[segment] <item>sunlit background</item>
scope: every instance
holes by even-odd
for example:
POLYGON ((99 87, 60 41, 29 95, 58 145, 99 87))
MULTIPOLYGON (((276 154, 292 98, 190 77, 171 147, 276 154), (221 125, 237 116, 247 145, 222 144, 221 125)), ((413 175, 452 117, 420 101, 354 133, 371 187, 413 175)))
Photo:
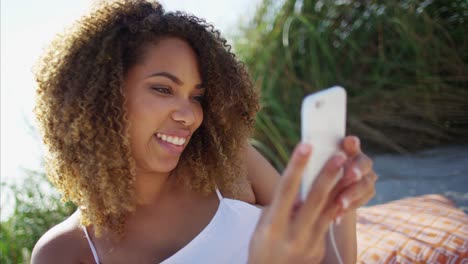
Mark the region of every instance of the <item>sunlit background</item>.
MULTIPOLYGON (((41 170, 42 148, 40 137, 35 127, 35 121, 32 111, 34 100, 35 83, 31 70, 35 62, 54 35, 61 31, 88 10, 94 1, 89 0, 67 1, 59 0, 29 1, 1 0, 1 172, 0 176, 2 182, 21 182, 25 169, 41 170)), ((166 0, 161 2, 166 10, 182 10, 206 19, 222 32, 228 38, 235 33, 239 23, 243 23, 249 20, 261 0, 238 0, 234 1, 202 0, 193 1, 189 0, 166 0)), ((6 188, 1 194, 1 219, 4 220, 9 215, 10 201, 6 188)))

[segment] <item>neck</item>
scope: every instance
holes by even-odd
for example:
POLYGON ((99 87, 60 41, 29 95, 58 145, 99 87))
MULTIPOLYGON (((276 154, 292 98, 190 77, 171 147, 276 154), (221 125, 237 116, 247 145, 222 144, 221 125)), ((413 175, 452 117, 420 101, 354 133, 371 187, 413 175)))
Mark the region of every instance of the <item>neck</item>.
POLYGON ((147 205, 159 200, 165 195, 172 192, 175 187, 174 181, 175 181, 174 176, 171 172, 165 173, 155 173, 139 172, 137 171, 135 186, 137 197, 137 203, 140 205, 147 205))

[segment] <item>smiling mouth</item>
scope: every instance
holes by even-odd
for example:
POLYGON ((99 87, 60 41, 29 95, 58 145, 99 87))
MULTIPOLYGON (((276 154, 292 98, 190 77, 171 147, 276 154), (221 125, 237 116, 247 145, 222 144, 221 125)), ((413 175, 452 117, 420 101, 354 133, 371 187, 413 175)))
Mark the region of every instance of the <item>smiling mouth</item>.
POLYGON ((183 137, 171 136, 166 135, 161 133, 157 133, 156 136, 159 139, 165 142, 167 142, 177 146, 183 146, 187 140, 187 139, 183 137))

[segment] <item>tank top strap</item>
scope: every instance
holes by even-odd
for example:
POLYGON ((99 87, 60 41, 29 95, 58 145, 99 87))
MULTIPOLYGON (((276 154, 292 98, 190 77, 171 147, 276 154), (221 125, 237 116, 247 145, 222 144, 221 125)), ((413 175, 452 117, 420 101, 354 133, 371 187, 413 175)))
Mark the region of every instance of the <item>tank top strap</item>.
POLYGON ((97 254, 97 251, 88 233, 86 226, 82 226, 82 228, 84 232, 86 237, 91 250, 96 264, 100 264, 99 258, 97 254))
POLYGON ((219 188, 216 186, 216 193, 219 199, 220 202, 223 198, 223 197, 220 191, 219 192, 219 188))

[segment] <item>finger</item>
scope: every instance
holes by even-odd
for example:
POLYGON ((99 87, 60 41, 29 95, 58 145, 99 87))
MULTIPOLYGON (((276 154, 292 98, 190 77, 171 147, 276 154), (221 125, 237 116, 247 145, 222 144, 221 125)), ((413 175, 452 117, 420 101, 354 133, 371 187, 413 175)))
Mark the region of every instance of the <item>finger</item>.
POLYGON ((366 155, 362 153, 356 156, 352 159, 349 159, 344 168, 344 174, 342 179, 338 182, 337 187, 341 189, 345 187, 362 179, 362 175, 365 175, 371 172, 373 167, 373 161, 366 155))
POLYGON ((341 147, 343 151, 349 158, 345 165, 343 176, 337 184, 337 188, 335 188, 335 192, 341 192, 343 188, 356 181, 360 179, 362 175, 367 170, 359 168, 361 167, 359 165, 356 169, 353 165, 353 162, 357 157, 359 161, 361 155, 364 155, 366 157, 361 151, 359 138, 355 136, 348 136, 343 139, 341 143, 341 147))
POLYGON ((310 144, 300 143, 295 149, 286 169, 285 170, 282 176, 273 198, 270 210, 270 218, 269 220, 272 224, 280 226, 285 226, 288 222, 294 203, 296 199, 304 169, 312 150, 310 144))
MULTIPOLYGON (((336 185, 333 189, 331 194, 332 195, 330 196, 335 198, 341 193, 350 185, 362 179, 362 172, 359 165, 357 164, 356 159, 358 159, 359 158, 355 158, 353 159, 348 159, 344 166, 343 173, 343 177, 338 181, 336 185)), ((360 155, 356 157, 360 157, 362 155, 360 155)))
POLYGON ((367 204, 375 195, 375 191, 373 191, 371 192, 366 194, 359 198, 359 199, 351 201, 351 202, 347 209, 341 209, 340 212, 337 213, 336 217, 338 217, 338 218, 350 211, 355 210, 367 204))
POLYGON ((319 216, 319 220, 316 225, 315 230, 319 231, 324 229, 328 229, 329 224, 334 221, 336 217, 342 210, 342 206, 339 200, 340 199, 330 199, 329 203, 325 208, 321 214, 319 216))
POLYGON ((351 169, 352 165, 351 161, 347 161, 343 167, 343 177, 340 178, 336 185, 333 189, 331 195, 331 197, 335 197, 342 192, 351 184, 362 178, 362 174, 359 170, 355 170, 351 169))
MULTIPOLYGON (((314 236, 320 237, 324 237, 326 233, 329 228, 330 224, 334 222, 337 215, 342 211, 342 207, 340 201, 333 196, 330 196, 328 200, 327 204, 322 211, 318 216, 318 218, 313 228, 314 236)), ((311 242, 309 237, 309 239, 309 245, 311 242)))
POLYGON ((341 147, 344 152, 350 157, 352 158, 361 153, 361 149, 360 142, 359 138, 355 136, 347 136, 342 140, 341 145, 341 147))
POLYGON ((363 177, 362 180, 353 184, 339 195, 338 199, 341 204, 343 210, 355 209, 363 205, 369 201, 375 194, 375 182, 377 178, 376 174, 373 172, 363 177))
MULTIPOLYGON (((331 223, 335 223, 340 224, 339 222, 336 222, 337 216, 339 216, 343 211, 341 205, 336 199, 333 203, 333 206, 329 207, 330 208, 327 207, 326 211, 321 214, 319 219, 318 220, 314 229, 316 234, 322 236, 320 235, 325 235, 331 223)), ((338 221, 341 221, 341 216, 338 221)))
POLYGON ((331 191, 336 182, 336 177, 338 177, 339 172, 346 161, 346 156, 342 155, 336 155, 329 159, 309 191, 302 207, 299 211, 292 230, 294 236, 305 236, 304 240, 309 234, 303 230, 311 230, 318 216, 322 211, 325 205, 327 204, 329 197, 331 191))
MULTIPOLYGON (((367 175, 363 177, 369 178, 371 179, 369 179, 372 183, 374 190, 374 192, 369 193, 369 197, 363 197, 363 199, 358 201, 350 202, 349 208, 344 210, 342 206, 335 218, 338 218, 351 208, 357 208, 365 204, 372 198, 375 196, 375 183, 378 179, 378 178, 377 174, 373 171, 372 171, 367 175), (353 205, 357 204, 357 206, 353 205)), ((345 195, 342 190, 338 195, 335 196, 338 203, 342 204, 343 202, 339 200, 345 195)), ((351 188, 354 186, 352 185, 348 187, 346 188, 351 188)))

